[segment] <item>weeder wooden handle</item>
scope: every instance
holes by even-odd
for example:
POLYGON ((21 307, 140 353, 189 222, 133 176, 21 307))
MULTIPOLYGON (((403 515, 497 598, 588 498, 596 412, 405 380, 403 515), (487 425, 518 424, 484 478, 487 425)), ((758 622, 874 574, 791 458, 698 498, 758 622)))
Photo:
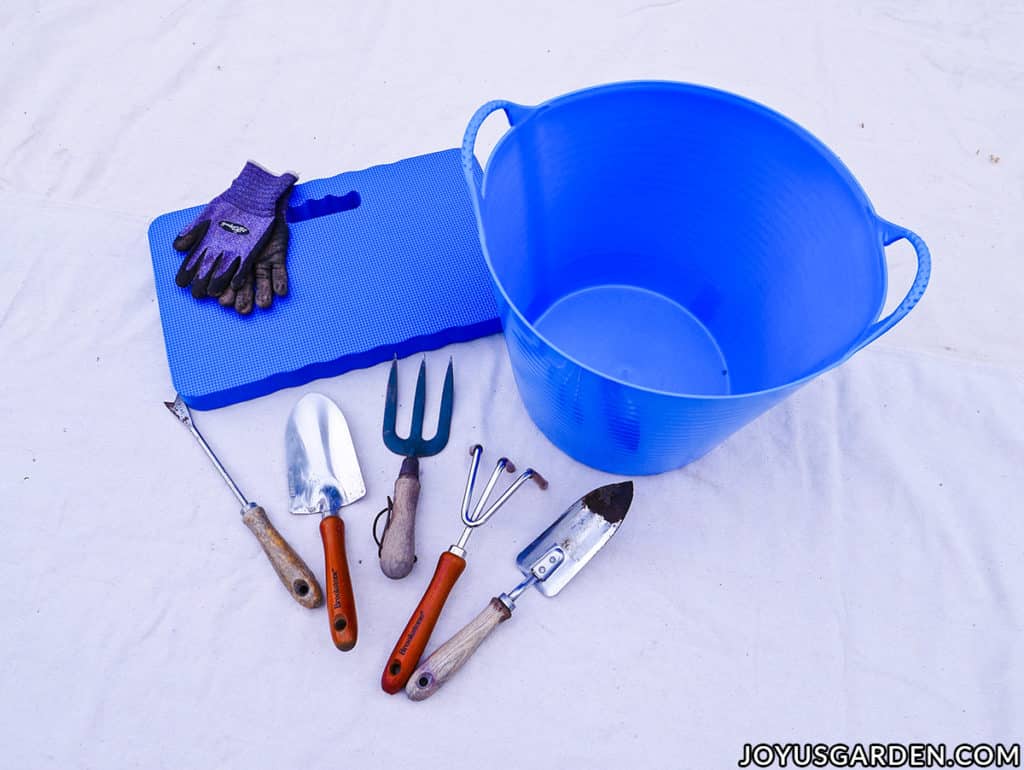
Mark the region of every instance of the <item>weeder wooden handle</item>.
POLYGON ((401 579, 408 575, 412 569, 415 558, 415 520, 420 490, 418 458, 408 457, 403 461, 399 475, 395 483, 393 508, 385 531, 383 535, 380 556, 381 569, 386 576, 393 579, 401 579))
POLYGON ((303 606, 312 609, 320 606, 324 600, 321 588, 313 572, 273 525, 262 507, 254 506, 242 513, 243 521, 259 542, 281 581, 295 600, 303 606))
POLYGON ((427 589, 398 640, 382 676, 382 689, 390 694, 396 693, 404 687, 420 659, 450 591, 466 566, 466 560, 447 551, 440 556, 435 572, 427 589))
POLYGON ((496 596, 481 613, 429 656, 425 662, 417 668, 410 678, 406 686, 406 692, 409 698, 415 701, 424 700, 432 695, 461 668, 481 644, 499 624, 511 617, 511 610, 496 596))
POLYGON ((326 580, 327 606, 332 641, 339 650, 346 651, 351 650, 357 642, 358 628, 354 595, 347 562, 343 521, 338 516, 327 516, 320 522, 320 531, 324 548, 326 580))

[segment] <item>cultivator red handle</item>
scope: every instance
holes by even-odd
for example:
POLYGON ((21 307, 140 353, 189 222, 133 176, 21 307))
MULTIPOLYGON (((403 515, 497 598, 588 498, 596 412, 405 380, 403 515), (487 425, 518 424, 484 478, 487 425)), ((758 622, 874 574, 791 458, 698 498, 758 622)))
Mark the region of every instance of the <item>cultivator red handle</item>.
POLYGON ((446 550, 440 557, 434 574, 429 585, 398 640, 385 668, 382 678, 382 688, 386 693, 395 694, 404 687, 418 664, 451 590, 466 566, 465 559, 446 550))

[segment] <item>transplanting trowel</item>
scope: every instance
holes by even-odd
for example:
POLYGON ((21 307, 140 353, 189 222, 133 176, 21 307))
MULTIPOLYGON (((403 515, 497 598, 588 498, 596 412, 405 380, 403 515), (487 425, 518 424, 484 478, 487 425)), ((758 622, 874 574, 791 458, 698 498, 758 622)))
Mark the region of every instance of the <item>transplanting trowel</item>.
POLYGON ((406 686, 406 694, 413 700, 422 700, 434 694, 468 659, 488 635, 501 623, 511 617, 517 599, 531 584, 547 597, 555 596, 590 560, 607 542, 617 530, 629 509, 633 495, 633 483, 629 481, 605 486, 592 491, 575 503, 517 557, 516 562, 525 579, 510 591, 492 599, 486 609, 427 658, 410 677, 406 686))
POLYGON ((332 640, 338 649, 346 651, 355 647, 358 631, 355 603, 347 561, 343 523, 339 516, 339 509, 365 496, 365 487, 347 423, 340 409, 329 398, 312 392, 300 399, 293 408, 286 427, 285 438, 291 514, 321 514, 320 531, 324 547, 327 606, 332 640))

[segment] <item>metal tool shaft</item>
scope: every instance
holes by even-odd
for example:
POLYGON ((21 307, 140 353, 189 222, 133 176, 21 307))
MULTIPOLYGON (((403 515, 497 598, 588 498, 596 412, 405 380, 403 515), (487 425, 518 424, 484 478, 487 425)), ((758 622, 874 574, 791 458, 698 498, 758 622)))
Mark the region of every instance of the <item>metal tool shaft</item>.
POLYGON ((513 589, 501 595, 498 599, 503 599, 507 598, 506 606, 510 608, 514 607, 514 603, 522 594, 529 587, 539 580, 536 576, 531 575, 522 581, 513 589))
POLYGON ((242 513, 249 509, 252 505, 233 480, 225 468, 194 424, 187 406, 182 400, 179 394, 173 402, 164 402, 166 407, 187 427, 216 469, 219 474, 229 487, 242 507, 242 513))
POLYGON ((244 509, 249 507, 249 502, 210 447, 204 438, 195 427, 191 424, 190 431, 196 439, 201 447, 216 469, 219 474, 229 487, 236 498, 244 509))

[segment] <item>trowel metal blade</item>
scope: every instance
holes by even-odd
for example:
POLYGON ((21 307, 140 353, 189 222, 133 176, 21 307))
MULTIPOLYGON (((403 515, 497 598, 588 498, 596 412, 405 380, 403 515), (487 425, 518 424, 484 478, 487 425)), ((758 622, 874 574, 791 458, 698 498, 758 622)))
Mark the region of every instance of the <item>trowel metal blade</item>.
POLYGON ((557 548, 562 552, 561 562, 556 558, 550 563, 558 565, 533 585, 545 596, 555 596, 573 578, 608 541, 620 526, 631 504, 633 495, 633 483, 629 481, 604 486, 594 490, 573 504, 549 527, 517 556, 516 563, 523 575, 529 577, 538 561, 557 548))
POLYGON ((285 436, 286 455, 291 512, 298 514, 331 514, 364 496, 366 489, 347 422, 340 409, 326 396, 314 393, 303 396, 293 408, 286 427, 285 436))

